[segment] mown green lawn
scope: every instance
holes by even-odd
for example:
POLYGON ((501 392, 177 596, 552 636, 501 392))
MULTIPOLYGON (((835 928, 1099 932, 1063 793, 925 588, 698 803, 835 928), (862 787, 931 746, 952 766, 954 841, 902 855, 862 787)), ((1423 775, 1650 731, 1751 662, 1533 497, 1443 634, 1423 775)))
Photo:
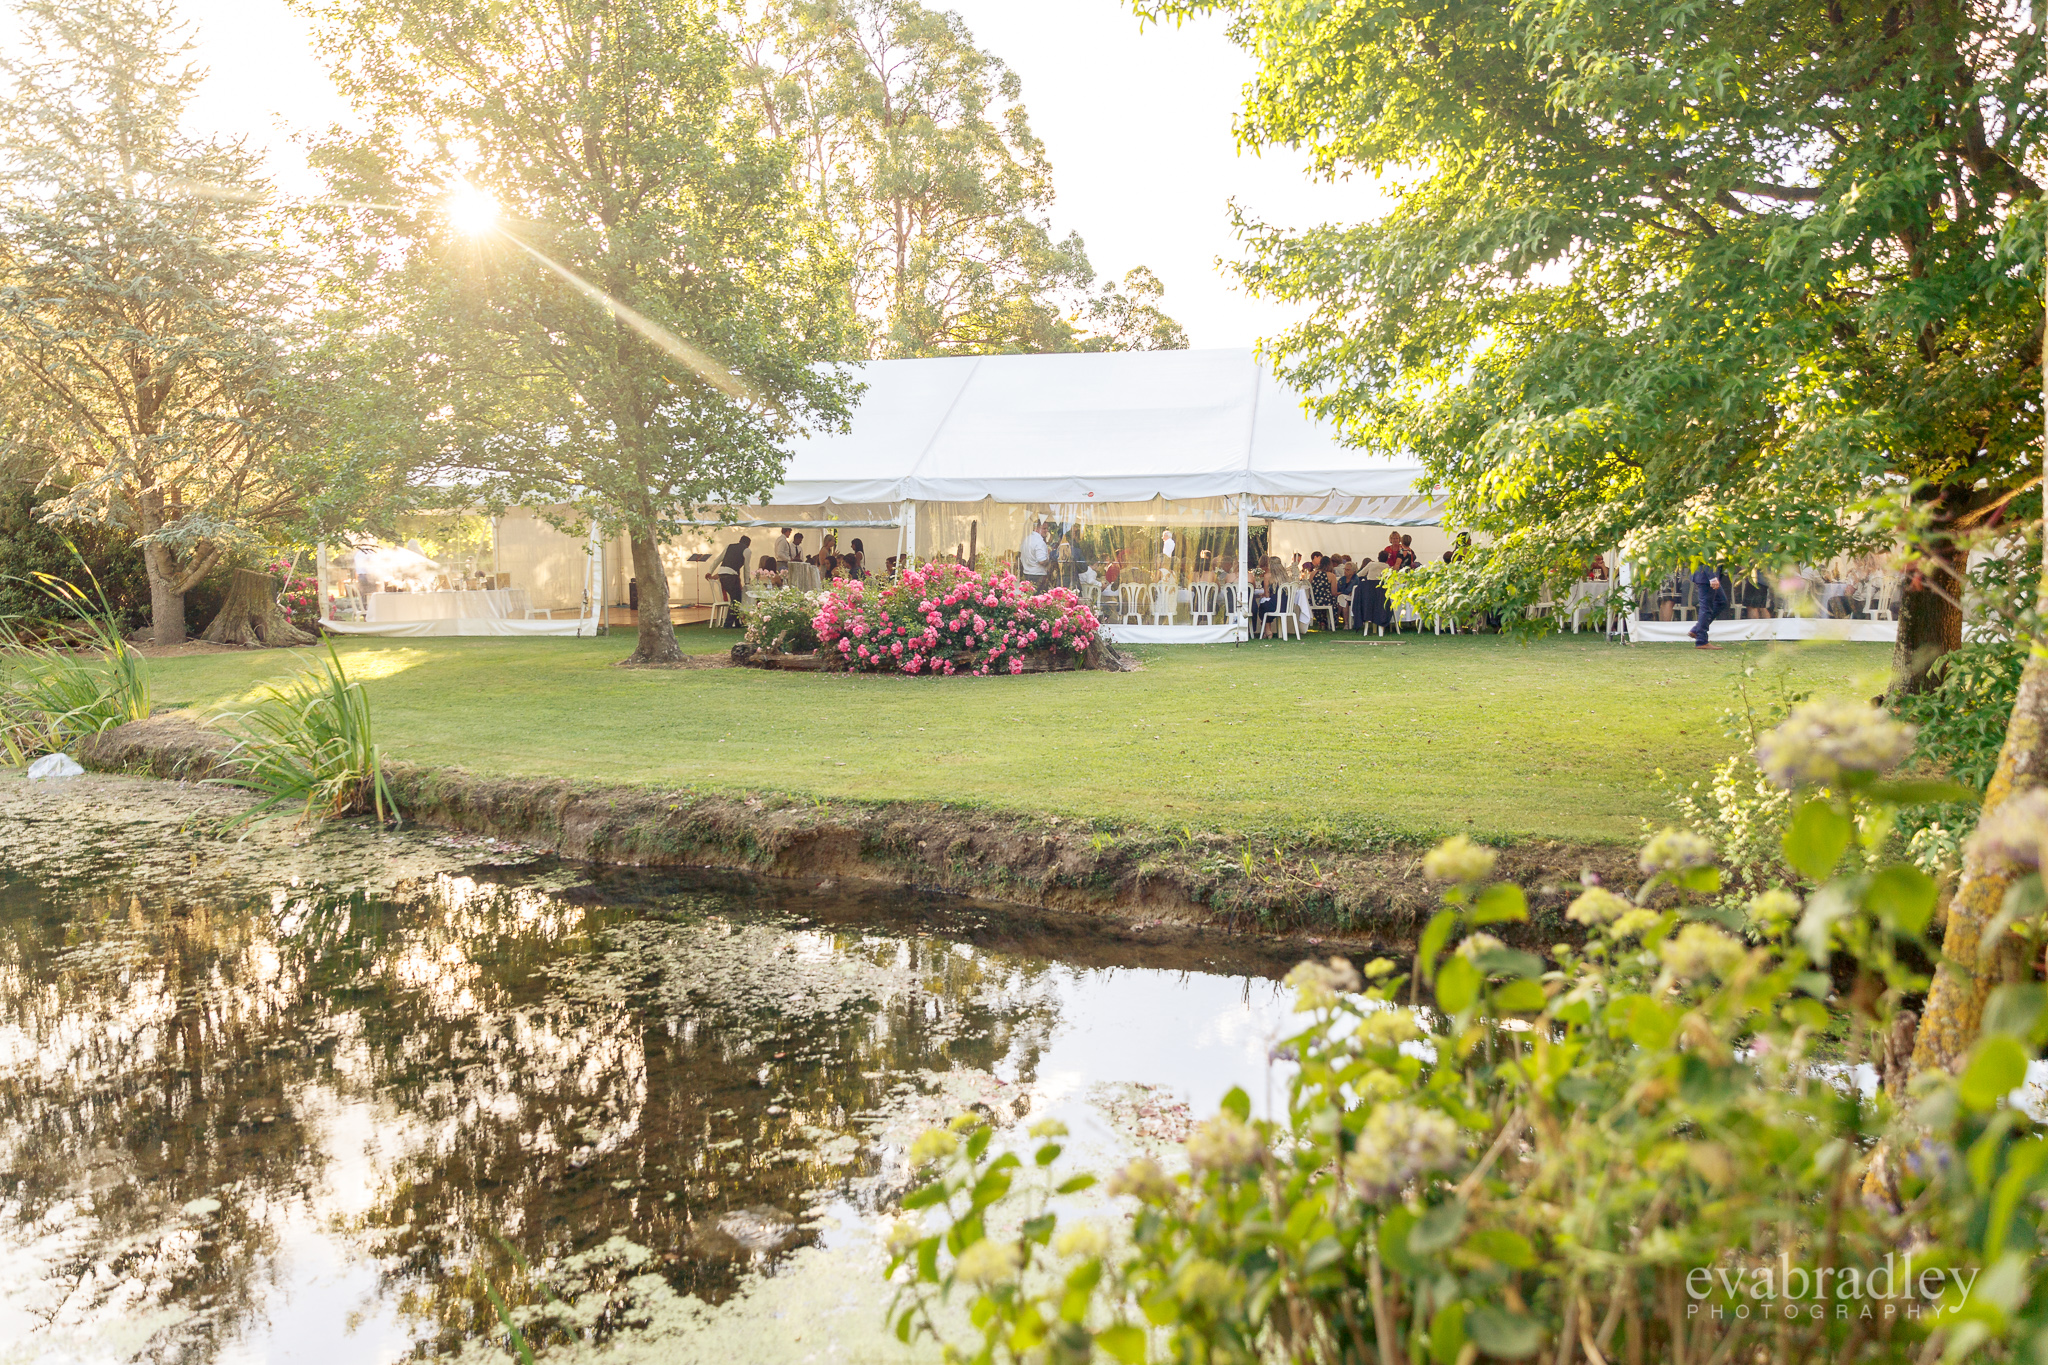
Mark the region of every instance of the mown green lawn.
MULTIPOLYGON (((1101 820, 1364 843, 1462 830, 1497 837, 1627 840, 1668 807, 1656 770, 1689 782, 1733 747, 1717 720, 1745 666, 1784 673, 1794 688, 1866 697, 1881 689, 1890 647, 1836 643, 1697 651, 1685 646, 1620 647, 1586 635, 1525 644, 1496 637, 1409 637, 1371 644, 1349 636, 1231 646, 1141 649, 1142 671, 945 679, 772 673, 753 670, 627 670, 611 666, 632 648, 629 636, 596 639, 361 641, 338 646, 347 667, 369 687, 380 741, 393 757, 487 773, 864 799, 932 799, 1101 820)), ((163 659, 152 664, 158 704, 227 708, 295 666, 294 655, 258 651, 163 659)), ((688 649, 722 651, 735 637, 698 628, 682 632, 688 649)))

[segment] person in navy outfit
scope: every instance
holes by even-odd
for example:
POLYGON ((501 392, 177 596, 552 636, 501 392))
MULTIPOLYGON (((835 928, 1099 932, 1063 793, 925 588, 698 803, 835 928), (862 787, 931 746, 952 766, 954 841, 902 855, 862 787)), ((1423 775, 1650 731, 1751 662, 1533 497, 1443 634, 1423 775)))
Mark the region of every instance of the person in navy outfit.
POLYGON ((1697 648, 1719 648, 1709 643, 1709 632, 1712 621, 1727 606, 1730 581, 1722 568, 1712 563, 1704 563, 1692 573, 1697 605, 1696 622, 1689 634, 1694 638, 1697 648))

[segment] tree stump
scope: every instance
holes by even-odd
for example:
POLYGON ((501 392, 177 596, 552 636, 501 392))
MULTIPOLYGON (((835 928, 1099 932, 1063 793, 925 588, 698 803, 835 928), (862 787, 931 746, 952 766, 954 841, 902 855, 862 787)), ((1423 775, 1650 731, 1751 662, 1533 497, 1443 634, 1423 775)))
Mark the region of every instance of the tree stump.
POLYGON ((314 644, 316 637, 293 626, 276 600, 280 589, 276 579, 256 570, 237 568, 233 573, 228 593, 222 607, 201 638, 214 643, 273 646, 314 644))

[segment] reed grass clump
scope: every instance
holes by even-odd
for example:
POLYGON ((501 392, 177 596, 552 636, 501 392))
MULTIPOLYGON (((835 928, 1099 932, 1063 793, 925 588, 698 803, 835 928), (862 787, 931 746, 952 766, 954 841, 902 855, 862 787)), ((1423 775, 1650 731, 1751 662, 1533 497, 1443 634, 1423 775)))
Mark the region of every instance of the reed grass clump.
POLYGON ((264 798, 240 818, 244 822, 265 817, 287 806, 300 805, 302 819, 328 818, 371 810, 380 822, 399 820, 399 810, 383 774, 368 698, 360 682, 350 680, 331 643, 320 666, 263 688, 254 707, 218 718, 236 741, 224 760, 228 774, 215 780, 254 791, 264 798))
POLYGON ((46 616, 12 615, 0 618, 0 749, 10 763, 20 765, 46 753, 67 751, 80 739, 151 714, 151 692, 146 662, 122 636, 119 620, 89 572, 90 591, 52 575, 36 574, 29 580, 50 600, 55 610, 46 616))

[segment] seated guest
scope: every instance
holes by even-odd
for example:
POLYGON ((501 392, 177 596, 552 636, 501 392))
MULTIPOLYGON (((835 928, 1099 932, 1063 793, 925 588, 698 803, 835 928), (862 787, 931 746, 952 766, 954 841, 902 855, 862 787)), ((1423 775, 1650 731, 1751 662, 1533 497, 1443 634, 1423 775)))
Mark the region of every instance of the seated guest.
POLYGON ((1356 579, 1353 589, 1349 628, 1362 631, 1372 626, 1387 627, 1392 621, 1392 615, 1388 605, 1383 580, 1389 568, 1386 564, 1376 561, 1365 566, 1363 574, 1356 579))
POLYGON ((1607 581, 1609 577, 1609 572, 1602 555, 1596 553, 1585 575, 1586 580, 1599 581, 1607 581))
POLYGON ((1412 534, 1402 534, 1400 538, 1401 546, 1401 555, 1398 567, 1405 569, 1417 567, 1419 559, 1412 547, 1412 534))
POLYGON ((1356 568, 1350 557, 1346 556, 1340 561, 1339 572, 1334 585, 1335 595, 1340 614, 1339 627, 1345 629, 1354 628, 1352 624, 1353 618, 1354 595, 1361 580, 1356 568))
POLYGON ((1309 580, 1309 589, 1311 597, 1312 619, 1333 619, 1337 603, 1334 578, 1327 562, 1318 553, 1315 566, 1309 580), (1330 618, 1320 618, 1313 615, 1326 608, 1330 609, 1330 618))
POLYGON ((777 570, 777 559, 771 555, 761 555, 758 561, 755 577, 757 582, 767 582, 779 585, 782 582, 777 570))

